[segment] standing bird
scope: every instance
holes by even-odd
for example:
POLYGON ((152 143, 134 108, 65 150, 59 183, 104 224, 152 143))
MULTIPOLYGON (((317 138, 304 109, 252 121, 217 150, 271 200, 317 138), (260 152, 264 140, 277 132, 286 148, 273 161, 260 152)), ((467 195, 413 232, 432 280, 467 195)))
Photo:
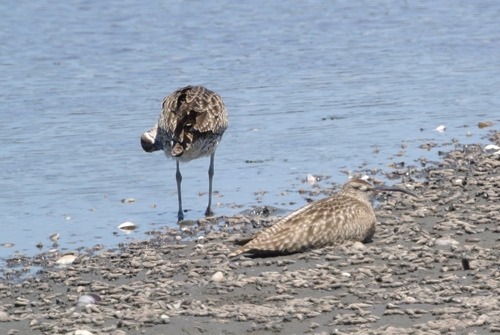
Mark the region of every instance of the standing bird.
POLYGON ((189 86, 179 89, 163 99, 162 110, 158 121, 152 129, 142 134, 141 139, 142 148, 147 152, 152 152, 158 150, 163 150, 166 156, 176 160, 176 177, 178 196, 178 221, 184 218, 182 207, 181 186, 182 177, 179 167, 179 161, 186 162, 205 156, 210 156, 210 163, 208 172, 209 178, 209 199, 205 215, 212 215, 211 201, 212 195, 212 183, 214 172, 214 157, 216 149, 228 125, 228 118, 225 106, 221 97, 216 93, 200 86, 189 86))
POLYGON ((371 194, 383 191, 397 191, 406 193, 416 197, 415 193, 396 187, 374 187, 368 182, 358 179, 352 179, 344 184, 340 191, 334 195, 311 203, 285 216, 272 226, 256 234, 241 248, 230 254, 229 257, 234 257, 242 253, 265 254, 286 254, 304 251, 310 249, 339 244, 346 241, 369 241, 374 234, 376 221, 374 210, 369 200, 371 194))

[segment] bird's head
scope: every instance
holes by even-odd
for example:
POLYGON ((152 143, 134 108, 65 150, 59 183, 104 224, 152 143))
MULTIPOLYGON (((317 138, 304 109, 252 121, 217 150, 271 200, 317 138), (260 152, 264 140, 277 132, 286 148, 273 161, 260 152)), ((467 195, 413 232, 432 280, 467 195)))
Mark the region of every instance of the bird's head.
POLYGON ((367 200, 371 194, 376 194, 382 192, 389 191, 393 191, 405 193, 415 197, 418 196, 414 193, 405 189, 397 187, 381 186, 373 186, 369 183, 363 180, 359 179, 352 179, 344 184, 340 192, 352 195, 359 198, 365 199, 367 200))

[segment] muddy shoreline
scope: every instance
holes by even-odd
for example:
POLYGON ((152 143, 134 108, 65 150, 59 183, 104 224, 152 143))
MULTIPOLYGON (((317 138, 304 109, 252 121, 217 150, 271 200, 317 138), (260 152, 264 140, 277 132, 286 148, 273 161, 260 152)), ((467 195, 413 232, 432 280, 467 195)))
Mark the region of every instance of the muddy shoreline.
MULTIPOLYGON (((75 254, 74 262, 66 265, 56 263, 63 255, 57 252, 40 254, 29 260, 30 264, 42 267, 36 277, 16 281, 16 269, 11 270, 12 280, 0 279, 0 334, 237 334, 304 334, 440 334, 450 332, 462 334, 500 332, 500 157, 495 150, 484 150, 484 146, 455 144, 439 163, 429 164, 424 161, 418 168, 396 166, 387 177, 404 182, 396 185, 410 189, 420 196, 416 199, 397 194, 384 196, 376 210, 378 225, 373 241, 367 244, 352 243, 286 256, 263 258, 242 257, 232 260, 226 256, 235 249, 233 242, 273 223, 279 218, 272 215, 240 215, 198 220, 194 226, 152 232, 152 239, 122 244, 119 248, 101 251, 99 246, 75 254), (90 305, 77 305, 78 299, 87 294, 97 294, 102 300, 90 305), (188 242, 185 236, 198 236, 188 242)), ((491 142, 500 145, 500 132, 491 136, 491 142)), ((330 190, 318 189, 314 192, 326 193, 330 190)))

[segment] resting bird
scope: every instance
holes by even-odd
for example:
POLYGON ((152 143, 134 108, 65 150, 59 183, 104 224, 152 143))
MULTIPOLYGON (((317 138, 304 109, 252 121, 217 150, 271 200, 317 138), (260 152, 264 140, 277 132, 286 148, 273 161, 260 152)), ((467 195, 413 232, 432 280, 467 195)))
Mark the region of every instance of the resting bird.
POLYGON ((181 185, 182 177, 179 167, 179 162, 187 162, 205 156, 210 156, 210 163, 208 171, 209 181, 209 194, 208 205, 204 215, 212 215, 211 201, 212 195, 212 183, 214 172, 214 157, 216 149, 228 125, 228 118, 225 106, 221 97, 216 93, 200 86, 187 86, 176 91, 164 98, 161 113, 158 121, 152 129, 142 134, 141 139, 142 148, 147 152, 152 152, 158 150, 163 150, 166 156, 176 160, 176 177, 178 196, 178 220, 182 220, 184 216, 182 206, 181 185))
POLYGON ((358 179, 352 179, 344 184, 340 191, 334 195, 308 204, 282 218, 272 226, 256 234, 241 248, 230 254, 229 257, 234 257, 243 253, 248 253, 265 255, 274 254, 289 254, 322 247, 341 244, 346 241, 359 241, 366 242, 371 239, 375 231, 376 220, 374 211, 369 199, 371 194, 383 191, 398 191, 417 197, 414 193, 407 190, 395 187, 374 187, 366 181, 358 179))

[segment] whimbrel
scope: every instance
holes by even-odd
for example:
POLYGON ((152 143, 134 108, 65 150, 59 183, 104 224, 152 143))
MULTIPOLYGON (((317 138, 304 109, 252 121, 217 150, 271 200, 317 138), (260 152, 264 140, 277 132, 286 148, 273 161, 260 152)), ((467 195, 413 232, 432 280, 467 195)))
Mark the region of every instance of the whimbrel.
POLYGON ((214 157, 216 149, 228 125, 228 118, 225 106, 221 97, 216 93, 200 86, 187 86, 176 91, 164 98, 161 113, 158 121, 152 129, 142 134, 141 139, 142 148, 147 152, 152 152, 158 150, 163 150, 166 156, 176 160, 176 177, 178 196, 178 220, 184 219, 182 207, 181 185, 182 177, 179 167, 179 162, 187 162, 205 156, 210 156, 210 163, 208 171, 209 181, 209 194, 208 205, 204 215, 212 215, 211 201, 212 195, 212 183, 214 172, 214 157))
POLYGON ((264 254, 288 254, 326 246, 341 244, 346 241, 358 241, 365 242, 371 239, 375 231, 376 220, 374 211, 369 199, 371 194, 384 191, 399 191, 415 196, 415 194, 405 189, 394 187, 374 187, 368 182, 358 179, 354 179, 345 183, 338 193, 330 197, 313 202, 289 214, 281 219, 272 226, 256 234, 241 248, 230 254, 229 257, 233 257, 243 253, 264 254))

